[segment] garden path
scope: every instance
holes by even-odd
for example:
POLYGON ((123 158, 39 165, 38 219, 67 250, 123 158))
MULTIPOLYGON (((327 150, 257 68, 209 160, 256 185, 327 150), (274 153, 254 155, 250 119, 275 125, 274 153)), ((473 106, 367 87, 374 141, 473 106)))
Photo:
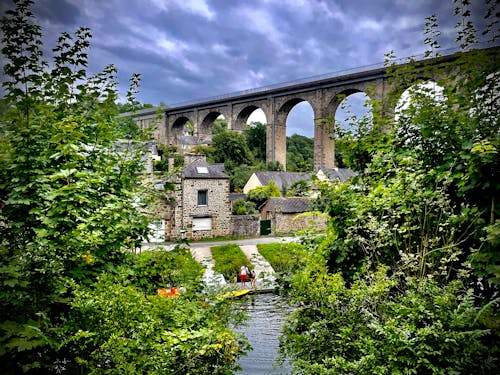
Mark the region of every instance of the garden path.
POLYGON ((266 259, 259 253, 256 245, 240 245, 240 248, 242 251, 252 264, 254 266, 254 270, 256 274, 256 278, 255 287, 258 289, 273 289, 276 285, 275 280, 274 271, 272 267, 266 259))
POLYGON ((222 274, 215 272, 213 269, 215 262, 212 256, 209 245, 202 247, 191 247, 190 251, 193 258, 200 263, 205 267, 205 271, 202 278, 203 282, 208 286, 214 288, 222 287, 226 285, 226 282, 222 274))

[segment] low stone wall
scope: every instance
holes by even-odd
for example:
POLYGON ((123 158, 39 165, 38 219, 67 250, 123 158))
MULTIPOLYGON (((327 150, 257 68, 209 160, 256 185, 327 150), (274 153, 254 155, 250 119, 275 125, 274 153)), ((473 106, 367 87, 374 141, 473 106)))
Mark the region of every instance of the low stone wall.
POLYGON ((252 237, 260 235, 260 215, 231 215, 232 231, 232 237, 252 237))

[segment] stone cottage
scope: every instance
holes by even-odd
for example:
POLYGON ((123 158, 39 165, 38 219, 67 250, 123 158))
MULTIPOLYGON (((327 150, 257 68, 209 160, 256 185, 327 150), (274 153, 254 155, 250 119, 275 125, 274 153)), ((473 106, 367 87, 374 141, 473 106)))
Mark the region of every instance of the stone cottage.
POLYGON ((326 225, 326 217, 312 212, 309 214, 312 200, 310 198, 294 197, 272 197, 265 202, 260 208, 261 216, 261 220, 271 220, 271 229, 274 234, 287 234, 306 229, 312 229, 318 231, 323 230, 326 225))
POLYGON ((167 210, 165 231, 168 239, 189 238, 194 240, 219 236, 230 236, 232 231, 231 220, 231 210, 229 196, 229 176, 224 173, 224 164, 208 164, 204 155, 185 154, 185 165, 175 183, 175 194, 167 210))

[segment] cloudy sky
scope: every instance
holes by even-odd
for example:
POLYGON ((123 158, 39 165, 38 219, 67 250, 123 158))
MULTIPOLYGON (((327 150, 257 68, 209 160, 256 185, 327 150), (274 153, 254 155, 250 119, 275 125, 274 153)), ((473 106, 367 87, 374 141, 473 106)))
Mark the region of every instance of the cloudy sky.
MULTIPOLYGON (((435 13, 441 26, 440 42, 443 48, 454 47, 455 31, 453 27, 458 20, 453 14, 453 0, 39 0, 33 8, 45 35, 47 49, 52 48, 58 35, 63 31, 74 31, 80 26, 90 27, 93 35, 89 70, 95 73, 111 62, 119 69, 120 83, 124 92, 131 73, 141 73, 142 79, 139 101, 156 105, 162 102, 171 105, 184 101, 218 95, 382 62, 386 53, 393 50, 397 57, 405 57, 425 52, 423 29, 425 17, 435 13)), ((485 12, 478 4, 482 0, 473 0, 476 17, 479 21, 485 12)), ((10 1, 1 0, 0 11, 4 12, 10 1)))

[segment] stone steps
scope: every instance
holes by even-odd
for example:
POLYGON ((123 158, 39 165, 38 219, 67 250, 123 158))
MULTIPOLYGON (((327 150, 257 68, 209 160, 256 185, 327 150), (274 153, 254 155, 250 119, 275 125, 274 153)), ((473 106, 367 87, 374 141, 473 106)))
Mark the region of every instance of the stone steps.
MULTIPOLYGON (((256 279, 255 286, 257 290, 264 290, 273 289, 276 285, 274 271, 272 267, 258 251, 256 245, 239 245, 242 251, 252 264, 256 273, 256 279)), ((215 272, 213 269, 215 262, 213 258, 209 246, 205 247, 191 247, 190 250, 191 254, 194 259, 205 267, 205 271, 202 280, 209 288, 222 288, 228 285, 222 274, 215 272)), ((250 282, 245 287, 240 282, 236 286, 240 288, 250 288, 250 282)))

